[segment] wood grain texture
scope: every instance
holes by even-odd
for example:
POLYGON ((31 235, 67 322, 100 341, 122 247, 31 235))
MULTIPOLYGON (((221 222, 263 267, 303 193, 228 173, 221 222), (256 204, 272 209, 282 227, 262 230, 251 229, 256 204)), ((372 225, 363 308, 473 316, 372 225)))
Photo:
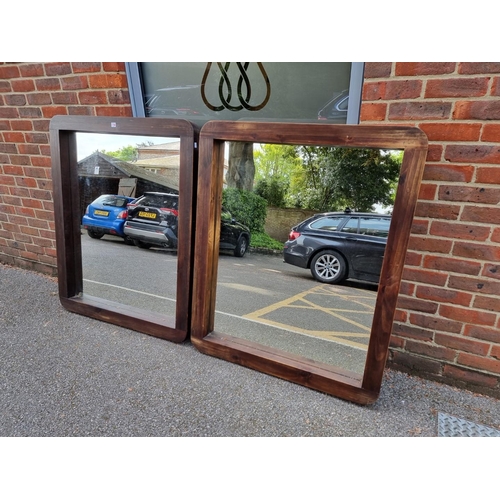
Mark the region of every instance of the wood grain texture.
POLYGON ((71 311, 180 343, 189 336, 191 313, 194 219, 193 215, 194 185, 193 168, 197 163, 197 154, 194 147, 198 132, 190 122, 176 119, 128 118, 73 116, 56 116, 51 120, 50 127, 54 204, 59 290, 59 294, 62 305, 71 311), (81 227, 77 170, 77 151, 76 136, 78 132, 106 134, 163 137, 180 137, 179 204, 179 230, 176 301, 175 317, 127 308, 117 303, 84 295, 83 287, 81 237, 81 227))
POLYGON ((408 242, 427 151, 427 137, 420 129, 408 127, 341 125, 290 123, 211 121, 205 124, 200 132, 200 159, 198 172, 197 227, 195 242, 195 276, 193 288, 193 307, 191 340, 200 351, 330 394, 361 404, 374 403, 380 391, 408 242), (361 379, 348 375, 338 367, 328 367, 231 336, 229 332, 214 332, 215 301, 217 282, 217 268, 220 208, 220 196, 222 188, 223 157, 221 151, 225 141, 386 149, 404 149, 404 155, 390 230, 379 285, 364 373, 361 379))

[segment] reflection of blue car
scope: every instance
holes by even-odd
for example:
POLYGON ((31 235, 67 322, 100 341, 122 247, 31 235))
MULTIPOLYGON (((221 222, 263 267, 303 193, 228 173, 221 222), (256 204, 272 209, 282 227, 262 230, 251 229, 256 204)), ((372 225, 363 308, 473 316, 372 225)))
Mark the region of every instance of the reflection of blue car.
POLYGON ((87 207, 85 214, 82 219, 82 224, 91 238, 98 239, 102 238, 106 234, 119 236, 127 240, 127 236, 123 233, 123 227, 127 217, 127 205, 135 199, 122 195, 115 195, 109 194, 100 196, 90 204, 87 207))

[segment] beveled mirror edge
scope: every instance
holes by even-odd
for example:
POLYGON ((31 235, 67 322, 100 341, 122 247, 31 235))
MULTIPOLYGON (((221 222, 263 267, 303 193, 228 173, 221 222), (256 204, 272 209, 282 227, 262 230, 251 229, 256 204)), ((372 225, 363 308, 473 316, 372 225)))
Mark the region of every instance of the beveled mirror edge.
POLYGON ((361 404, 371 404, 378 398, 382 381, 407 247, 420 184, 423 173, 428 144, 427 137, 420 129, 412 127, 312 124, 236 122, 210 121, 203 126, 200 133, 200 155, 198 177, 197 217, 198 229, 195 240, 195 273, 193 288, 193 307, 191 341, 202 352, 339 397, 361 404), (259 349, 214 331, 214 315, 217 278, 217 262, 218 220, 220 216, 221 178, 218 152, 225 141, 237 141, 261 143, 323 145, 404 150, 404 154, 395 206, 396 224, 391 226, 388 242, 395 251, 389 262, 384 259, 364 373, 361 384, 347 383, 335 373, 316 373, 311 362, 291 362, 289 357, 273 353, 266 346, 259 349))
POLYGON ((182 343, 189 335, 192 279, 192 248, 194 216, 193 211, 194 190, 193 171, 196 161, 195 143, 197 139, 198 131, 193 124, 185 120, 162 118, 134 118, 71 116, 53 116, 49 126, 51 150, 54 208, 59 296, 61 304, 68 310, 169 340, 182 343), (131 313, 124 312, 120 304, 94 297, 82 295, 83 286, 80 223, 77 216, 78 185, 76 169, 71 169, 70 165, 76 165, 76 133, 86 133, 180 138, 180 175, 179 184, 183 194, 179 201, 179 249, 176 311, 175 318, 166 315, 131 313))

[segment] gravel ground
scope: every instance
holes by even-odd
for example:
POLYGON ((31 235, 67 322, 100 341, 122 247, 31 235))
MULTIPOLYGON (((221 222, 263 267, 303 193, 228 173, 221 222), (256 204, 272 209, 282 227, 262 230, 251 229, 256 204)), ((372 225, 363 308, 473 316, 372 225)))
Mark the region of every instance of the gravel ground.
POLYGON ((290 436, 355 437, 412 437, 438 435, 438 414, 442 413, 500 430, 500 401, 387 369, 378 401, 370 406, 360 406, 254 371, 199 353, 190 343, 176 344, 68 312, 60 305, 56 282, 48 277, 0 264, 0 436, 47 436, 200 437, 290 436))

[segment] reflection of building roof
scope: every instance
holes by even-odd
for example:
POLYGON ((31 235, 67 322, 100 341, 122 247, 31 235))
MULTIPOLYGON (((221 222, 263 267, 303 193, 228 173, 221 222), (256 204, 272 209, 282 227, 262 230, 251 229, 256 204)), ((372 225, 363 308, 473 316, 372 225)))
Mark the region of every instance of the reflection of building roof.
POLYGON ((179 151, 180 147, 180 140, 177 140, 165 143, 146 146, 142 146, 138 147, 138 150, 154 150, 161 149, 174 150, 179 151))
POLYGON ((137 152, 139 161, 144 159, 151 158, 167 156, 176 155, 180 155, 180 140, 176 140, 171 142, 160 144, 155 145, 138 147, 137 152))
POLYGON ((179 186, 178 179, 174 186, 173 179, 153 173, 140 166, 112 157, 97 151, 91 155, 84 159, 78 162, 78 175, 90 177, 131 177, 140 178, 173 189, 178 190, 179 186), (96 167, 99 167, 97 173, 96 172, 96 167))
POLYGON ((171 155, 173 156, 151 158, 139 160, 134 164, 150 168, 154 167, 163 168, 179 168, 180 162, 180 155, 171 155))
POLYGON ((169 186, 177 190, 179 189, 179 179, 180 155, 174 155, 170 156, 166 156, 150 158, 148 159, 139 160, 134 164, 141 168, 148 169, 155 169, 159 171, 156 175, 158 175, 165 179, 169 186))

